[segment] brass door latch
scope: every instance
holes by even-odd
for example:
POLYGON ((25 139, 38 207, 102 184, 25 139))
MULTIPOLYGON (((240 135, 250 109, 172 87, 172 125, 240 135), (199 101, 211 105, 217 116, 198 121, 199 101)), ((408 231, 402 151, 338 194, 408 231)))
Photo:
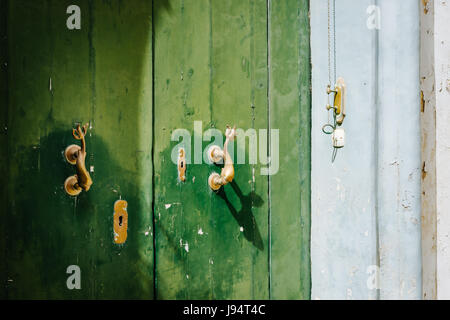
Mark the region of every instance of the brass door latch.
POLYGON ((340 78, 337 79, 336 84, 334 89, 332 90, 330 86, 327 87, 327 93, 328 95, 332 93, 334 93, 333 105, 332 107, 329 103, 327 106, 327 110, 333 109, 336 117, 336 124, 340 126, 343 124, 344 119, 346 115, 345 110, 345 95, 346 87, 344 79, 340 77, 340 78))
POLYGON ((83 190, 88 191, 93 182, 85 165, 86 153, 86 145, 85 136, 87 132, 88 123, 82 127, 78 124, 77 129, 73 129, 72 133, 74 138, 81 141, 81 146, 73 144, 67 147, 64 152, 67 162, 71 164, 76 166, 76 174, 67 178, 65 181, 64 186, 66 193, 72 196, 77 196, 83 190))
POLYGON ((344 79, 341 77, 339 77, 336 82, 334 90, 329 84, 327 87, 328 100, 330 101, 330 95, 334 94, 332 101, 332 106, 329 101, 326 107, 328 111, 332 110, 333 116, 333 123, 330 123, 330 118, 327 123, 322 127, 322 131, 326 134, 330 134, 332 139, 333 152, 332 155, 332 162, 334 162, 337 153, 337 149, 343 148, 345 144, 345 131, 343 127, 342 127, 346 114, 345 108, 346 104, 345 98, 346 94, 346 85, 344 79))
POLYGON ((211 162, 218 163, 224 160, 224 166, 221 171, 220 175, 214 172, 209 176, 208 183, 212 190, 216 191, 220 189, 220 187, 227 184, 233 180, 234 176, 234 170, 233 161, 227 149, 229 141, 233 140, 236 134, 235 126, 232 130, 228 125, 225 134, 226 140, 222 151, 219 146, 211 146, 208 151, 208 156, 211 162))

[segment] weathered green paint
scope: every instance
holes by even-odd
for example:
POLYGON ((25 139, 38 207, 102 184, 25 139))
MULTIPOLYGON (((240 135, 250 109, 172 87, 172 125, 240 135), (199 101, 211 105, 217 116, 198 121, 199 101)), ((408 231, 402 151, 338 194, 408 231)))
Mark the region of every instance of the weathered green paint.
POLYGON ((311 164, 310 157, 311 99, 310 86, 311 80, 309 22, 309 1, 303 0, 290 1, 270 1, 270 12, 270 127, 280 129, 280 141, 279 145, 280 163, 279 173, 270 177, 270 185, 271 255, 271 281, 272 297, 278 299, 309 299, 311 286, 310 273, 310 172, 311 164))
MULTIPOLYGON (((0 291, 0 295, 10 298, 136 298, 181 299, 308 299, 310 287, 309 234, 310 156, 310 78, 308 0, 287 1, 245 0, 219 1, 211 0, 111 1, 87 0, 74 2, 81 7, 82 30, 68 30, 66 9, 73 1, 49 0, 45 1, 3 0, 1 8, 7 5, 7 22, 0 24, 8 35, 8 50, 0 56, 8 59, 8 87, 2 85, 2 110, 0 118, 8 129, 0 138, 8 147, 0 152, 1 173, 9 174, 8 184, 0 187, 7 206, 1 213, 6 242, 0 242, 2 280, 7 283, 0 291), (210 172, 220 172, 220 166, 188 163, 185 183, 177 182, 177 167, 171 160, 172 148, 179 142, 171 141, 171 133, 178 128, 187 129, 192 135, 191 147, 194 151, 194 139, 210 128, 224 130, 227 123, 243 129, 280 129, 280 171, 271 178, 259 174, 262 165, 235 164, 235 180, 216 194, 210 191, 207 181, 210 172), (65 162, 62 152, 67 145, 75 143, 70 131, 76 123, 89 121, 92 126, 87 137, 87 167, 93 166, 93 186, 75 199, 65 195, 62 185, 67 176, 74 174, 74 168, 65 162), (113 204, 120 197, 128 201, 128 240, 122 247, 113 243, 113 204), (66 268, 73 263, 81 267, 82 290, 68 290, 66 268), (202 132, 194 132, 194 121, 202 121, 202 132)), ((0 85, 7 81, 4 70, 0 85)), ((212 142, 204 140, 202 150, 212 142)))
POLYGON ((157 298, 166 299, 180 298, 195 299, 268 298, 267 219, 267 180, 258 176, 252 184, 252 168, 248 165, 236 165, 235 181, 217 194, 212 193, 207 183, 209 173, 221 169, 207 164, 192 164, 187 166, 187 178, 185 183, 177 183, 177 168, 170 160, 172 148, 178 143, 170 141, 173 130, 183 127, 192 133, 192 151, 194 136, 194 121, 203 121, 203 131, 213 127, 224 130, 227 123, 242 128, 265 128, 267 123, 266 76, 266 24, 265 1, 170 1, 168 9, 160 13, 159 22, 155 27, 155 129, 155 188, 156 250, 156 270, 157 298))
MULTIPOLYGON (((267 1, 171 1, 164 11, 158 12, 158 23, 155 28, 155 137, 155 205, 156 235, 156 285, 158 298, 212 299, 258 299, 275 298, 309 299, 310 286, 309 231, 310 160, 310 77, 308 1, 280 1, 268 12, 267 1), (227 124, 242 128, 269 129, 269 113, 271 128, 280 129, 280 173, 270 178, 270 209, 268 200, 269 177, 260 175, 260 165, 236 165, 235 183, 226 186, 217 194, 211 192, 207 184, 208 174, 221 169, 207 164, 188 164, 186 183, 177 182, 176 166, 170 160, 172 149, 179 143, 170 141, 172 132, 177 129, 188 129, 192 136, 190 149, 194 150, 194 121, 203 121, 203 132, 210 128, 224 129, 227 124), (268 61, 270 61, 270 95, 267 87, 269 74, 268 61), (272 36, 268 41, 268 26, 272 36), (286 193, 286 187, 293 192, 286 193)), ((202 148, 206 148, 209 142, 204 142, 202 148)))
POLYGON ((7 250, 6 254, 8 283, 6 293, 8 298, 153 298, 153 257, 151 209, 151 145, 148 141, 152 134, 151 3, 142 1, 76 1, 81 8, 82 30, 67 30, 66 25, 66 9, 73 1, 8 1, 8 65, 9 85, 8 130, 9 168, 7 226, 7 250), (66 195, 62 187, 65 178, 74 173, 74 168, 66 163, 62 153, 65 147, 76 142, 71 136, 71 129, 76 123, 89 121, 92 127, 87 137, 87 167, 94 166, 91 176, 95 182, 88 193, 84 192, 75 199, 66 195), (121 197, 129 202, 129 238, 124 246, 113 244, 112 221, 114 201, 121 197), (67 290, 66 285, 66 268, 73 263, 81 267, 81 290, 67 290))

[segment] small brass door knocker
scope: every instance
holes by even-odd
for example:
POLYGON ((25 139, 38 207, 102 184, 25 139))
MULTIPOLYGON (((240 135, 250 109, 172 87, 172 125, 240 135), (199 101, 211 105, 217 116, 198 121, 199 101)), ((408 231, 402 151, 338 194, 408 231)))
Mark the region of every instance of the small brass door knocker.
POLYGON ((65 150, 64 154, 67 161, 69 163, 76 166, 76 174, 67 178, 64 183, 64 186, 66 193, 72 196, 76 196, 81 193, 81 190, 88 191, 93 182, 87 170, 85 165, 86 153, 86 145, 85 136, 87 132, 88 123, 82 127, 78 124, 77 129, 73 129, 72 133, 74 138, 81 141, 81 147, 75 144, 68 146, 65 150))
POLYGON ((329 98, 331 94, 334 94, 334 98, 332 100, 332 106, 329 101, 326 107, 327 111, 332 110, 333 116, 333 123, 330 123, 330 119, 322 128, 323 133, 331 135, 332 139, 333 150, 332 159, 333 163, 336 157, 337 150, 344 147, 345 143, 345 132, 342 126, 346 115, 345 110, 345 105, 346 85, 344 79, 340 77, 337 79, 336 84, 333 90, 329 84, 327 87, 327 93, 329 98))

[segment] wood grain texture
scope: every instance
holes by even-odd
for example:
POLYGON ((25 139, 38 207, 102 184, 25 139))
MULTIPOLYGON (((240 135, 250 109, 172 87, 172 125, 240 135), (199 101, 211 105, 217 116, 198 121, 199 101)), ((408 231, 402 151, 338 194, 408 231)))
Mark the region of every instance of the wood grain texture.
POLYGON ((271 297, 275 299, 309 299, 311 286, 310 275, 310 254, 309 250, 310 234, 310 152, 311 131, 310 60, 309 14, 309 1, 299 0, 295 1, 271 1, 269 30, 270 56, 270 129, 279 130, 279 172, 270 177, 271 265, 271 297))

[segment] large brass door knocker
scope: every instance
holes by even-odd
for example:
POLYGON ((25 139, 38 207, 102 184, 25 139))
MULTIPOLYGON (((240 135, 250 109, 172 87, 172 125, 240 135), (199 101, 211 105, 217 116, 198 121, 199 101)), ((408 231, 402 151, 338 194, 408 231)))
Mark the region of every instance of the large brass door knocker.
POLYGON ((82 127, 78 124, 77 129, 73 129, 73 137, 78 140, 81 140, 81 146, 73 144, 67 147, 64 152, 67 162, 71 164, 76 166, 76 174, 67 178, 64 184, 65 191, 72 196, 76 196, 81 193, 81 190, 88 191, 93 182, 87 170, 85 165, 86 153, 86 145, 85 136, 87 132, 88 123, 82 127))
POLYGON ((212 146, 208 151, 208 156, 211 162, 218 163, 224 160, 224 166, 221 171, 220 175, 215 172, 209 176, 208 183, 211 189, 215 191, 219 190, 223 186, 227 184, 233 180, 234 176, 234 170, 233 161, 227 149, 229 142, 233 140, 236 134, 236 129, 227 126, 226 133, 225 132, 226 140, 222 151, 219 146, 212 146))

